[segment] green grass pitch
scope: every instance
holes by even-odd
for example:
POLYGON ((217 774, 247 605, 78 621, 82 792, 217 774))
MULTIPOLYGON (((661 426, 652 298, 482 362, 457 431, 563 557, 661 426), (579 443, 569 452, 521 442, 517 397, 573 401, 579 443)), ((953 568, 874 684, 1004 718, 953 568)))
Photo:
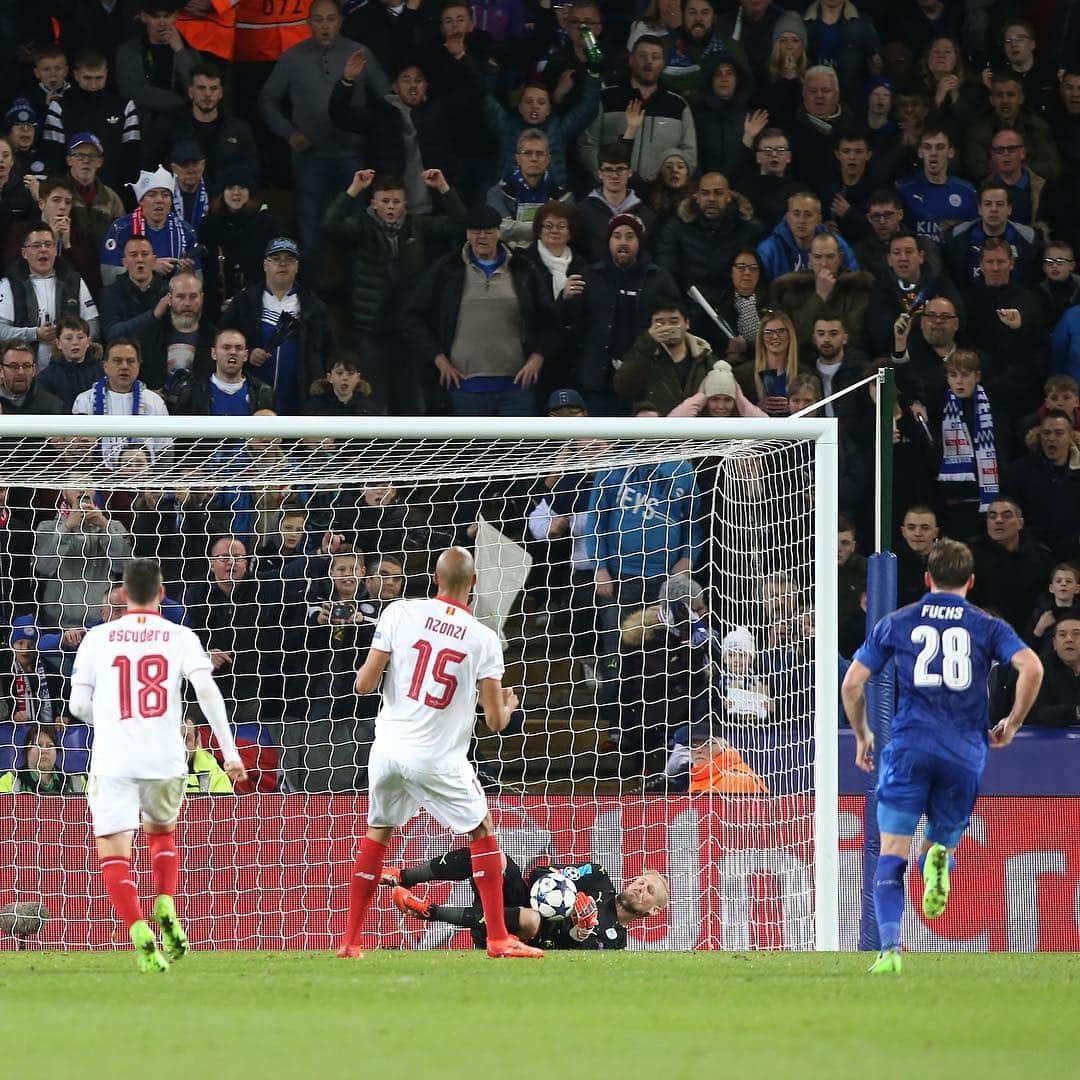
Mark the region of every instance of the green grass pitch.
POLYGON ((509 1080, 644 1077, 657 1080, 732 1078, 955 1077, 965 1080, 1032 1076, 1040 1080, 1080 1076, 1080 954, 908 955, 900 978, 869 978, 864 954, 550 954, 542 961, 491 961, 476 952, 370 952, 363 961, 340 961, 327 952, 195 952, 164 976, 138 975, 132 953, 0 953, 0 1017, 5 1075, 38 1078, 271 1078, 402 1077, 438 1080, 509 1080))

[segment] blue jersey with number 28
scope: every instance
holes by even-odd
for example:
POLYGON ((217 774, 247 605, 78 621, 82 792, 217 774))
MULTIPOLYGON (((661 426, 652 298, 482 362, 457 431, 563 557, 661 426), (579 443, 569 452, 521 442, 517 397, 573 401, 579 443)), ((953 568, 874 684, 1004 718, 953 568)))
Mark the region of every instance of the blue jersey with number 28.
POLYGON ((1007 665, 1015 654, 1026 647, 1009 624, 986 613, 955 594, 934 593, 881 619, 854 658, 873 672, 879 672, 891 656, 895 659, 899 696, 890 739, 892 745, 925 751, 955 762, 981 774, 985 764, 989 729, 988 676, 994 661, 1007 665))

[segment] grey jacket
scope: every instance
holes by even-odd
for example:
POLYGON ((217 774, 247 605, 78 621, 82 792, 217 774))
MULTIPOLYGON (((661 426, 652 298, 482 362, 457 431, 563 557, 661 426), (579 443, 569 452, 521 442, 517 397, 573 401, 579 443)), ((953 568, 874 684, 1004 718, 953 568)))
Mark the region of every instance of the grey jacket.
POLYGON ((331 123, 328 110, 332 89, 340 80, 348 57, 359 49, 367 55, 367 65, 353 88, 353 104, 362 108, 368 92, 383 97, 391 92, 391 87, 379 63, 366 47, 340 36, 328 49, 322 49, 310 38, 283 52, 259 96, 259 108, 264 121, 273 133, 286 141, 294 132, 301 132, 320 156, 345 157, 361 151, 364 143, 363 135, 346 132, 331 123))
POLYGON ((100 607, 105 595, 131 556, 130 539, 120 523, 110 520, 106 530, 81 525, 73 529, 59 516, 38 526, 34 543, 34 574, 43 583, 42 602, 44 620, 47 624, 67 628, 82 627, 98 619, 100 607))

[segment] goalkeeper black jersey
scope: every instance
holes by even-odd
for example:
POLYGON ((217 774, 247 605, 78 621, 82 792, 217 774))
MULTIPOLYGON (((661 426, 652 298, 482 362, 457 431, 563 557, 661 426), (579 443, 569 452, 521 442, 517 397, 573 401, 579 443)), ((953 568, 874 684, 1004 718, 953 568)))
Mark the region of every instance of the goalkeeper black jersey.
POLYGON ((603 867, 593 862, 577 865, 540 866, 533 869, 529 878, 529 886, 551 870, 557 870, 575 883, 579 892, 584 892, 596 901, 599 920, 597 930, 582 942, 576 941, 569 932, 573 924, 571 920, 554 920, 541 919, 541 928, 536 942, 541 948, 557 950, 564 949, 596 950, 603 949, 625 949, 627 940, 626 927, 617 919, 616 892, 609 876, 603 867))

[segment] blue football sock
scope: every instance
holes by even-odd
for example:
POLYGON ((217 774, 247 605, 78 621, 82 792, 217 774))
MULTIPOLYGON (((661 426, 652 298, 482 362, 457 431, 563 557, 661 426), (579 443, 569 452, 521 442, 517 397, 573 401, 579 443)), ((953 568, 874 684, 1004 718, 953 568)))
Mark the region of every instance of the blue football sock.
POLYGON ((878 926, 881 949, 899 948, 900 928, 904 905, 904 874, 907 860, 902 857, 883 855, 878 858, 874 884, 874 904, 878 926))
MULTIPOLYGON (((929 851, 921 853, 918 857, 917 863, 920 874, 925 875, 925 861, 929 851)), ((954 853, 950 851, 948 863, 950 874, 956 869, 956 859, 954 853)))

